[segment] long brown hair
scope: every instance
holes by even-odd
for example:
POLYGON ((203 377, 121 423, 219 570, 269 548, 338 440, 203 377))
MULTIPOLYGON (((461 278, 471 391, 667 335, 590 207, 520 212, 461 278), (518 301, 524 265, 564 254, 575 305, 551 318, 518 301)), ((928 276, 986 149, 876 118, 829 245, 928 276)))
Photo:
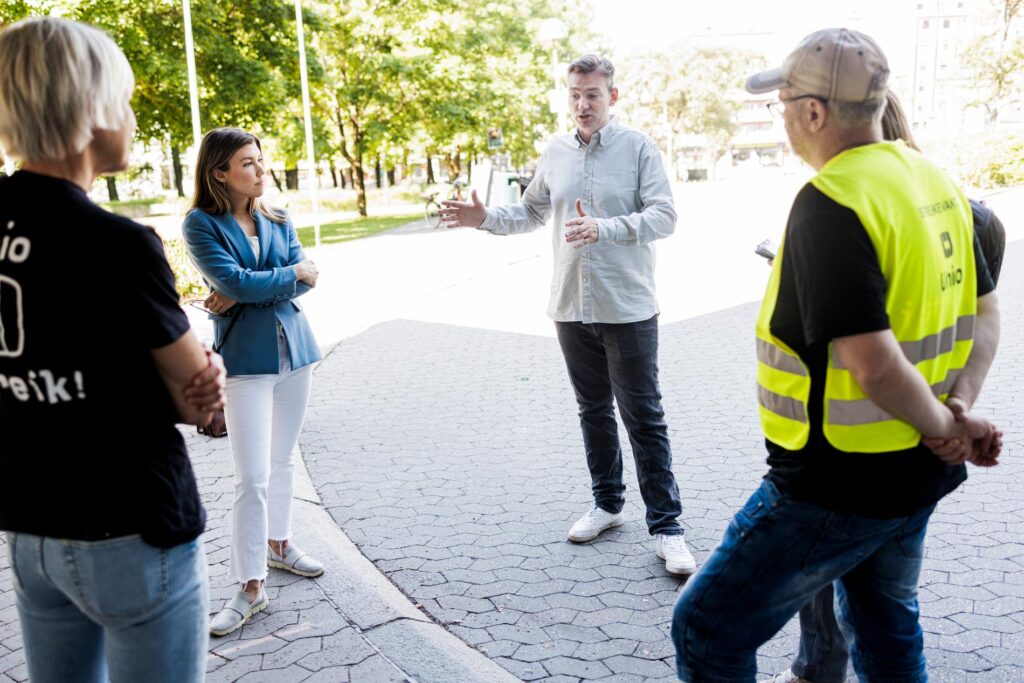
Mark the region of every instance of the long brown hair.
MULTIPOLYGON (((262 154, 261 141, 254 135, 238 128, 225 127, 211 130, 204 136, 199 149, 195 173, 195 189, 191 203, 190 209, 198 209, 213 215, 220 215, 231 212, 230 200, 226 187, 213 176, 216 170, 227 172, 230 167, 230 160, 237 150, 251 143, 256 145, 262 154)), ((286 217, 283 213, 267 207, 261 198, 252 198, 249 209, 252 216, 258 213, 276 223, 286 223, 286 217)))
POLYGON ((913 137, 909 122, 899 101, 895 94, 889 89, 886 99, 886 104, 881 121, 883 136, 884 140, 902 140, 910 147, 918 151, 921 151, 913 137))

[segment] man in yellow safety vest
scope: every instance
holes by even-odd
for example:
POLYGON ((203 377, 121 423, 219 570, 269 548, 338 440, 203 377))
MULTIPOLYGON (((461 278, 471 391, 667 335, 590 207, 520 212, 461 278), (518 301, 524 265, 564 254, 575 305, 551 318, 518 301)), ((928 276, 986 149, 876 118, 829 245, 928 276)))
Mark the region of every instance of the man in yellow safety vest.
POLYGON ((918 621, 917 588, 927 523, 936 503, 966 479, 965 463, 995 465, 1001 448, 1001 433, 987 421, 960 408, 972 404, 993 359, 998 332, 998 307, 984 259, 976 257, 970 205, 955 184, 936 166, 901 142, 883 142, 880 125, 889 72, 884 54, 872 38, 847 29, 827 29, 808 35, 780 67, 751 76, 746 88, 754 94, 779 90, 779 100, 768 107, 783 118, 793 150, 818 172, 795 199, 757 321, 758 404, 771 467, 762 484, 732 521, 721 543, 680 596, 671 626, 682 681, 753 681, 756 675, 756 651, 820 590, 835 581, 843 620, 854 635, 851 654, 859 675, 866 680, 926 681, 922 634, 918 621))

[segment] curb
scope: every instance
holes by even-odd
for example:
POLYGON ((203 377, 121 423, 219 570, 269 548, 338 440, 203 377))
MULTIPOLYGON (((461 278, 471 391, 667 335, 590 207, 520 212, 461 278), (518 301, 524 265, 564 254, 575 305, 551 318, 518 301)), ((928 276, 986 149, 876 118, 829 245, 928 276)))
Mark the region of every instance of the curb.
POLYGON ((413 605, 362 553, 338 526, 322 506, 301 456, 296 458, 295 501, 293 511, 295 527, 303 530, 302 545, 328 569, 316 582, 332 605, 355 627, 369 644, 411 680, 417 683, 518 683, 519 679, 430 619, 413 605))

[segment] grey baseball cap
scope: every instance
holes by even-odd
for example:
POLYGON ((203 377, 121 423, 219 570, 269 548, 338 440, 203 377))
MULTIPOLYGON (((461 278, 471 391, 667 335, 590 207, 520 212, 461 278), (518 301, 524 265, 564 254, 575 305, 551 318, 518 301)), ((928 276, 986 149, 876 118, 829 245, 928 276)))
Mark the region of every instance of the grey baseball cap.
POLYGON ((886 98, 889 70, 885 55, 875 41, 863 33, 843 28, 821 30, 808 35, 784 61, 782 66, 755 74, 746 81, 747 92, 759 94, 789 86, 807 94, 830 100, 860 102, 886 98))

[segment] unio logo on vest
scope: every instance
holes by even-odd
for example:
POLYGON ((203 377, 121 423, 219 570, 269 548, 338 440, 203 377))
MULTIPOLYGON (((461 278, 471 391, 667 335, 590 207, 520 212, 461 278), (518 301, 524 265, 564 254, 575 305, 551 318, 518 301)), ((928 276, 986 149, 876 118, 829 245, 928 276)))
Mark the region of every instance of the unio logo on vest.
POLYGON ((943 232, 941 235, 941 240, 944 254, 946 258, 951 258, 954 252, 951 237, 949 232, 943 232))
POLYGON ((963 271, 960 267, 953 269, 952 267, 948 272, 940 274, 940 279, 941 289, 944 291, 962 283, 963 279, 963 271))

